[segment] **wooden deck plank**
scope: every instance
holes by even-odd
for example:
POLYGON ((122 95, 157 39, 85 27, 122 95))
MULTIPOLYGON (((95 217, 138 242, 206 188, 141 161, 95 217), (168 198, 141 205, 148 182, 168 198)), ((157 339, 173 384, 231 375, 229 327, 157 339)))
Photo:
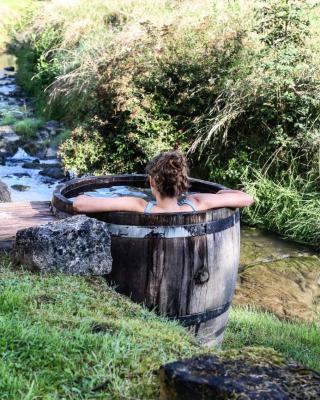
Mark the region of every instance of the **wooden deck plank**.
POLYGON ((50 212, 50 202, 44 201, 34 201, 30 202, 22 202, 0 203, 0 250, 6 250, 11 248, 16 234, 18 230, 39 225, 56 220, 56 217, 50 212))

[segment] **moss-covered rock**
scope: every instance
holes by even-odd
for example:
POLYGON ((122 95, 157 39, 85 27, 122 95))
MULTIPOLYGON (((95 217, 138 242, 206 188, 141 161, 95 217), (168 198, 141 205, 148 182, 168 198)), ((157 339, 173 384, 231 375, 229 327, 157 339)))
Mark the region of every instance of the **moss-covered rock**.
POLYGON ((241 350, 233 350, 221 353, 219 356, 211 355, 197 357, 164 365, 160 370, 161 384, 160 400, 219 399, 274 399, 282 400, 291 399, 317 399, 320 395, 320 374, 312 370, 302 367, 290 360, 285 360, 277 353, 271 349, 265 348, 249 348, 241 350))

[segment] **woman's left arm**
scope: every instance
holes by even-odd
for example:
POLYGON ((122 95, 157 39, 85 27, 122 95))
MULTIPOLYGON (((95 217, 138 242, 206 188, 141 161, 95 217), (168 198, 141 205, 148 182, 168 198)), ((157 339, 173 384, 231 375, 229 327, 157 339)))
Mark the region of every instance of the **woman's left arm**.
POLYGON ((73 208, 75 212, 80 213, 91 213, 107 211, 128 211, 143 212, 147 204, 145 200, 141 198, 126 196, 124 197, 106 198, 93 197, 85 195, 79 195, 73 202, 73 208))

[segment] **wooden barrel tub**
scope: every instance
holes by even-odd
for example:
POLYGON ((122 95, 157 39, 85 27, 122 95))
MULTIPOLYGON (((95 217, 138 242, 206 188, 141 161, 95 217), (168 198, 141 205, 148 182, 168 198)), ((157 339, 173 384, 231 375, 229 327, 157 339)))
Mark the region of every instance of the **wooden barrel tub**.
MULTIPOLYGON (((200 343, 221 344, 228 317, 228 313, 234 292, 239 262, 240 233, 239 231, 239 209, 221 208, 198 212, 147 214, 135 212, 104 212, 88 215, 108 223, 112 240, 111 248, 113 259, 112 273, 107 276, 107 281, 115 283, 118 291, 130 297, 134 302, 143 303, 148 307, 171 318, 179 320, 181 324, 189 328, 198 338, 200 343)), ((140 187, 146 187, 146 175, 111 175, 75 179, 58 186, 54 192, 52 202, 53 211, 62 217, 73 215, 72 202, 68 198, 84 192, 99 188, 120 185, 140 187)), ((191 192, 216 192, 224 187, 217 184, 190 178, 191 192)))

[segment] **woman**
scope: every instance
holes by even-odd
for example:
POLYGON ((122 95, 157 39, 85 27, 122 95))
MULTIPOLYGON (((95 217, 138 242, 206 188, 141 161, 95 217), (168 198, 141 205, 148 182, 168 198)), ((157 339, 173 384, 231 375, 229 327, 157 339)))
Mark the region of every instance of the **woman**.
POLYGON ((235 190, 220 190, 216 194, 206 193, 200 193, 187 195, 180 200, 177 199, 188 191, 188 171, 186 157, 179 151, 169 151, 158 155, 151 160, 146 169, 152 193, 156 200, 155 202, 148 202, 142 198, 133 197, 99 198, 83 195, 78 196, 73 203, 73 207, 76 212, 82 213, 86 213, 106 211, 128 211, 150 213, 171 213, 197 211, 201 211, 214 208, 229 207, 234 208, 243 207, 251 205, 253 201, 252 197, 241 191, 235 190))

